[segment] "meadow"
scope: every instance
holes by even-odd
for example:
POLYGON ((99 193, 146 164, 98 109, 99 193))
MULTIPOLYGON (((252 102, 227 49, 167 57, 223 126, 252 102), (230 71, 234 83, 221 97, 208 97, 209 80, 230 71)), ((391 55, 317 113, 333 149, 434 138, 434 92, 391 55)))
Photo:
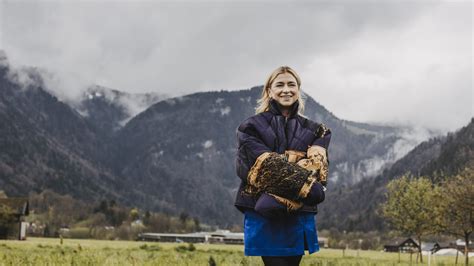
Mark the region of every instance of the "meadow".
MULTIPOLYGON (((243 245, 196 244, 192 245, 182 243, 165 243, 149 242, 64 239, 62 245, 60 239, 50 238, 29 238, 25 241, 18 241, 4 240, 0 241, 0 265, 142 265, 187 265, 191 266, 200 265, 263 265, 259 257, 244 257, 243 252, 243 245)), ((379 251, 348 250, 322 249, 321 251, 303 258, 301 265, 319 265, 323 266, 342 265, 410 265, 410 254, 401 254, 399 263, 399 253, 387 253, 379 251)), ((439 256, 431 259, 431 265, 455 265, 455 256, 439 256)), ((427 265, 428 258, 424 255, 424 264, 427 265)), ((463 263, 463 257, 459 256, 459 263, 463 263)), ((417 255, 413 255, 413 266, 417 255)))

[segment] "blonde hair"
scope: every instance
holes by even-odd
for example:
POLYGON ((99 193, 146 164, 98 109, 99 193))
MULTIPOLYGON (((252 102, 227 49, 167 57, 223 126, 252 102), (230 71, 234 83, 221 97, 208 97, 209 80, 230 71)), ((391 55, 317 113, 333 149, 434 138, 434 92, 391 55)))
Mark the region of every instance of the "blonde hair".
POLYGON ((270 100, 271 100, 269 91, 273 82, 279 74, 288 73, 295 77, 298 86, 299 94, 298 100, 299 104, 298 109, 298 114, 302 115, 304 111, 304 96, 301 90, 301 80, 299 76, 293 69, 288 66, 281 66, 272 72, 271 74, 267 79, 264 85, 262 92, 261 97, 257 102, 258 106, 256 108, 256 114, 270 110, 270 100))

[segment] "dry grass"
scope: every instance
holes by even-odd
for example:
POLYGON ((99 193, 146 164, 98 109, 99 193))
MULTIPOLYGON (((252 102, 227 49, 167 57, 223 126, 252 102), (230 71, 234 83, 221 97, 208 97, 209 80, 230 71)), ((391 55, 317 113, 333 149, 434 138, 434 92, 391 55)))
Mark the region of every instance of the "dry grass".
MULTIPOLYGON (((30 238, 26 241, 0 241, 0 265, 168 265, 209 265, 210 256, 219 265, 263 265, 259 257, 244 257, 242 245, 235 245, 195 244, 195 250, 190 252, 188 244, 143 242, 64 239, 62 246, 59 239, 47 238, 30 238)), ((387 253, 379 251, 368 251, 346 250, 344 256, 342 250, 328 249, 322 249, 320 252, 304 257, 300 265, 410 265, 410 254, 401 254, 401 263, 398 263, 398 253, 387 253)), ((455 256, 443 256, 432 259, 432 265, 454 265, 455 256)), ((425 255, 424 260, 426 265, 428 259, 425 255)), ((417 256, 413 255, 413 265, 417 256)), ((459 262, 463 263, 463 258, 459 257, 459 262)))

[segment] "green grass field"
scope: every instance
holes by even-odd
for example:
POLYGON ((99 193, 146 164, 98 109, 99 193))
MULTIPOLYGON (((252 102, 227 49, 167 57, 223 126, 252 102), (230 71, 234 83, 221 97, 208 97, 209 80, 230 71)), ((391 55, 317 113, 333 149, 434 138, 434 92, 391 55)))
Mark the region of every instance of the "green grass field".
MULTIPOLYGON (((189 244, 184 244, 148 242, 118 241, 88 240, 64 239, 62 246, 59 239, 45 238, 29 238, 25 241, 10 241, 4 240, 0 241, 0 265, 140 265, 209 265, 210 257, 219 265, 263 265, 259 257, 244 257, 242 245, 194 244, 195 250, 189 251, 189 244)), ((311 255, 304 256, 301 265, 410 265, 410 254, 401 254, 401 263, 398 263, 398 253, 386 253, 378 251, 368 251, 346 250, 344 258, 342 250, 328 249, 322 249, 321 251, 311 255)), ((454 265, 455 261, 454 255, 433 258, 430 265, 454 265)), ((463 263, 463 257, 459 256, 459 263, 463 263)), ((416 255, 413 255, 413 266, 415 259, 416 255)), ((424 256, 425 265, 428 258, 424 256)))

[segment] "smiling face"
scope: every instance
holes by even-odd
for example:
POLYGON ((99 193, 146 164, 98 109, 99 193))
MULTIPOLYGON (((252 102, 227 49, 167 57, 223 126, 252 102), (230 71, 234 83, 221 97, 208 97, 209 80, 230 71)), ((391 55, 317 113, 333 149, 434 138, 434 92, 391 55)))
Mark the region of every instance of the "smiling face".
POLYGON ((269 90, 270 97, 280 104, 280 106, 284 108, 288 108, 299 99, 299 89, 297 81, 295 77, 289 73, 281 73, 273 81, 269 90))

